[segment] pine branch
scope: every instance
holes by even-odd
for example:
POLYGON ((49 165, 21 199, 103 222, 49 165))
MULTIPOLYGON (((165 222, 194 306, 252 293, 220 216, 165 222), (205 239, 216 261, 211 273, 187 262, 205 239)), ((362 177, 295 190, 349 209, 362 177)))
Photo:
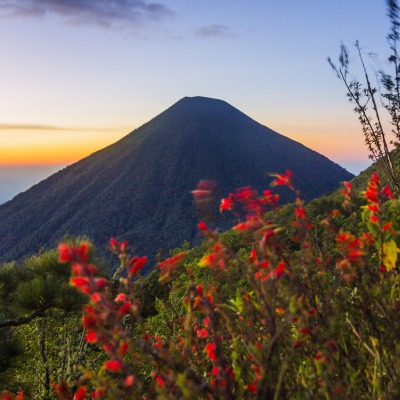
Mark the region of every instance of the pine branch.
POLYGON ((12 320, 0 321, 0 328, 11 327, 13 327, 23 325, 29 323, 33 320, 38 317, 43 316, 43 312, 41 311, 33 311, 29 316, 16 319, 12 320))

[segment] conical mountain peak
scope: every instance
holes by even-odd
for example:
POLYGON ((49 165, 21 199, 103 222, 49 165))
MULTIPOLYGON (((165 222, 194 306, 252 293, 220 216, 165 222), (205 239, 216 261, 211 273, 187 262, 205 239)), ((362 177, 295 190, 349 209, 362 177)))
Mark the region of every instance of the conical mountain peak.
MULTIPOLYGON (((310 199, 332 191, 339 186, 340 182, 352 178, 351 174, 325 157, 265 127, 224 101, 203 97, 185 97, 157 116, 116 143, 101 150, 53 175, 0 207, 0 260, 9 260, 35 253, 43 246, 48 247, 54 246, 65 234, 86 235, 92 238, 99 248, 106 250, 110 236, 129 241, 133 252, 142 255, 154 256, 160 248, 167 250, 195 237, 197 221, 191 193, 201 179, 212 180, 219 183, 217 197, 226 195, 239 187, 250 185, 260 190, 268 186, 270 172, 282 172, 290 168, 304 199, 310 199)), ((291 201, 292 197, 288 196, 282 200, 291 201)))

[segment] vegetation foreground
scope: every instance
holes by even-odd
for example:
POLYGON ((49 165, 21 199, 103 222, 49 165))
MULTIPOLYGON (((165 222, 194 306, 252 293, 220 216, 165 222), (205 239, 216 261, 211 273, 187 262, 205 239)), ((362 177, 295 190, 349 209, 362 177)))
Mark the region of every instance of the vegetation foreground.
MULTIPOLYGON (((373 173, 362 196, 355 195, 351 183, 345 181, 341 199, 336 195, 320 198, 305 205, 294 185, 291 173, 274 175, 273 186, 285 186, 295 194, 295 203, 279 208, 277 194, 267 189, 260 195, 250 187, 240 189, 221 201, 220 212, 229 212, 237 221, 230 231, 220 234, 213 227, 213 220, 207 220, 213 199, 212 185, 202 181, 192 194, 203 220, 198 226, 205 239, 201 246, 173 251, 170 258, 158 260, 157 269, 144 278, 140 274, 146 270, 146 257, 130 256, 128 243, 111 239, 110 246, 121 264, 109 279, 103 262, 96 259, 89 240, 67 239, 59 248, 22 261, 4 264, 0 270, 0 399, 275 399, 400 399, 400 280, 398 254, 400 250, 400 180, 398 165, 400 134, 400 57, 397 50, 400 37, 400 8, 396 0, 385 0, 391 27, 387 38, 390 51, 389 63, 394 73, 377 72, 378 86, 372 84, 361 45, 355 43, 365 82, 351 78, 348 49, 342 44, 337 65, 328 59, 336 74, 345 84, 348 97, 355 107, 371 157, 382 178, 392 186, 396 199, 389 186, 383 186, 377 173, 373 173), (383 112, 390 117, 390 133, 385 130, 383 112)), ((19 212, 13 221, 25 229, 27 222, 19 212)), ((3 237, 9 237, 11 223, 6 223, 3 237)), ((355 187, 361 180, 358 176, 352 181, 355 187)), ((122 197, 122 209, 130 208, 122 197)), ((22 247, 32 245, 33 236, 22 247)), ((154 208, 154 201, 142 203, 154 208)), ((171 199, 161 193, 158 197, 171 199)))
MULTIPOLYGON (((304 205, 288 171, 276 176, 273 185, 287 186, 296 196, 295 204, 278 209, 278 196, 268 189, 260 196, 247 186, 221 201, 220 210, 230 212, 238 219, 232 230, 222 235, 210 228, 211 223, 200 222, 198 227, 206 239, 202 246, 173 252, 171 257, 158 263, 158 270, 144 279, 139 275, 147 259, 128 255, 128 244, 111 239, 111 249, 119 257, 120 267, 110 279, 104 278, 94 264, 92 251, 88 242, 59 244, 58 252, 49 252, 27 260, 24 265, 8 264, 0 269, 2 319, 0 323, 0 359, 2 370, 0 385, 7 390, 0 398, 93 399, 215 399, 400 398, 400 289, 398 259, 400 224, 399 203, 387 186, 382 187, 378 175, 374 173, 360 199, 355 197, 350 183, 345 182, 343 191, 344 201, 342 209, 332 209, 323 217, 304 205), (290 214, 292 222, 284 224, 290 214)), ((213 194, 203 182, 193 193, 197 207, 208 207, 213 194)))

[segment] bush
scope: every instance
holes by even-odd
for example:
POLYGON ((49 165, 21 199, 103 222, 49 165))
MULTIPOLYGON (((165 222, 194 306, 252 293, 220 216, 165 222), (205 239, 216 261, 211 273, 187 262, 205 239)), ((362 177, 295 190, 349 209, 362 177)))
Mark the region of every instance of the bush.
MULTIPOLYGON (((294 219, 288 229, 277 226, 272 219, 278 212, 277 197, 268 189, 260 196, 250 188, 241 189, 221 201, 221 211, 231 211, 239 218, 231 233, 220 235, 201 221, 198 226, 207 240, 201 252, 195 249, 177 253, 158 264, 159 280, 169 285, 169 293, 155 302, 156 314, 143 318, 142 311, 145 294, 141 293, 143 281, 139 274, 147 258, 129 257, 126 242, 111 241, 111 248, 119 257, 124 274, 114 283, 98 275, 96 267, 87 261, 88 246, 84 243, 77 247, 64 244, 59 245, 59 261, 72 263, 71 284, 88 297, 82 319, 86 342, 102 350, 90 368, 77 380, 60 380, 52 385, 58 397, 63 399, 162 398, 246 399, 257 398, 398 398, 400 394, 400 343, 398 335, 400 328, 400 296, 398 254, 400 225, 399 204, 388 187, 381 187, 378 174, 373 175, 363 196, 366 203, 358 214, 353 213, 349 231, 341 230, 339 223, 343 224, 342 211, 332 210, 321 221, 312 221, 292 182, 291 173, 277 175, 274 184, 286 186, 295 193, 294 219), (365 230, 358 232, 361 219, 365 230)), ((345 208, 351 207, 354 197, 350 183, 346 182, 343 191, 345 208)))

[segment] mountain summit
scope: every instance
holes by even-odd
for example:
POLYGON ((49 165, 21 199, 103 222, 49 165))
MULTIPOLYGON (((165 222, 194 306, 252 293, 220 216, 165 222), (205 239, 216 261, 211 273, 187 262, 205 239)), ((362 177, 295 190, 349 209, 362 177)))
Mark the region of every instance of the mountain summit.
MULTIPOLYGON (((121 240, 128 240, 134 253, 154 257, 159 248, 169 249, 180 245, 185 240, 192 240, 196 233, 196 216, 191 195, 200 180, 211 180, 218 183, 219 193, 225 196, 239 187, 250 185, 258 189, 265 189, 270 181, 269 172, 284 172, 287 168, 293 171, 295 181, 304 199, 309 200, 336 189, 342 181, 351 179, 353 175, 323 156, 297 142, 287 138, 258 123, 224 101, 201 97, 185 97, 156 117, 117 142, 62 170, 6 203, 0 206, 0 260, 5 261, 36 253, 41 246, 47 247, 54 246, 65 234, 88 235, 101 249, 107 247, 110 236, 121 240)), ((293 201, 291 196, 282 200, 293 201)))

